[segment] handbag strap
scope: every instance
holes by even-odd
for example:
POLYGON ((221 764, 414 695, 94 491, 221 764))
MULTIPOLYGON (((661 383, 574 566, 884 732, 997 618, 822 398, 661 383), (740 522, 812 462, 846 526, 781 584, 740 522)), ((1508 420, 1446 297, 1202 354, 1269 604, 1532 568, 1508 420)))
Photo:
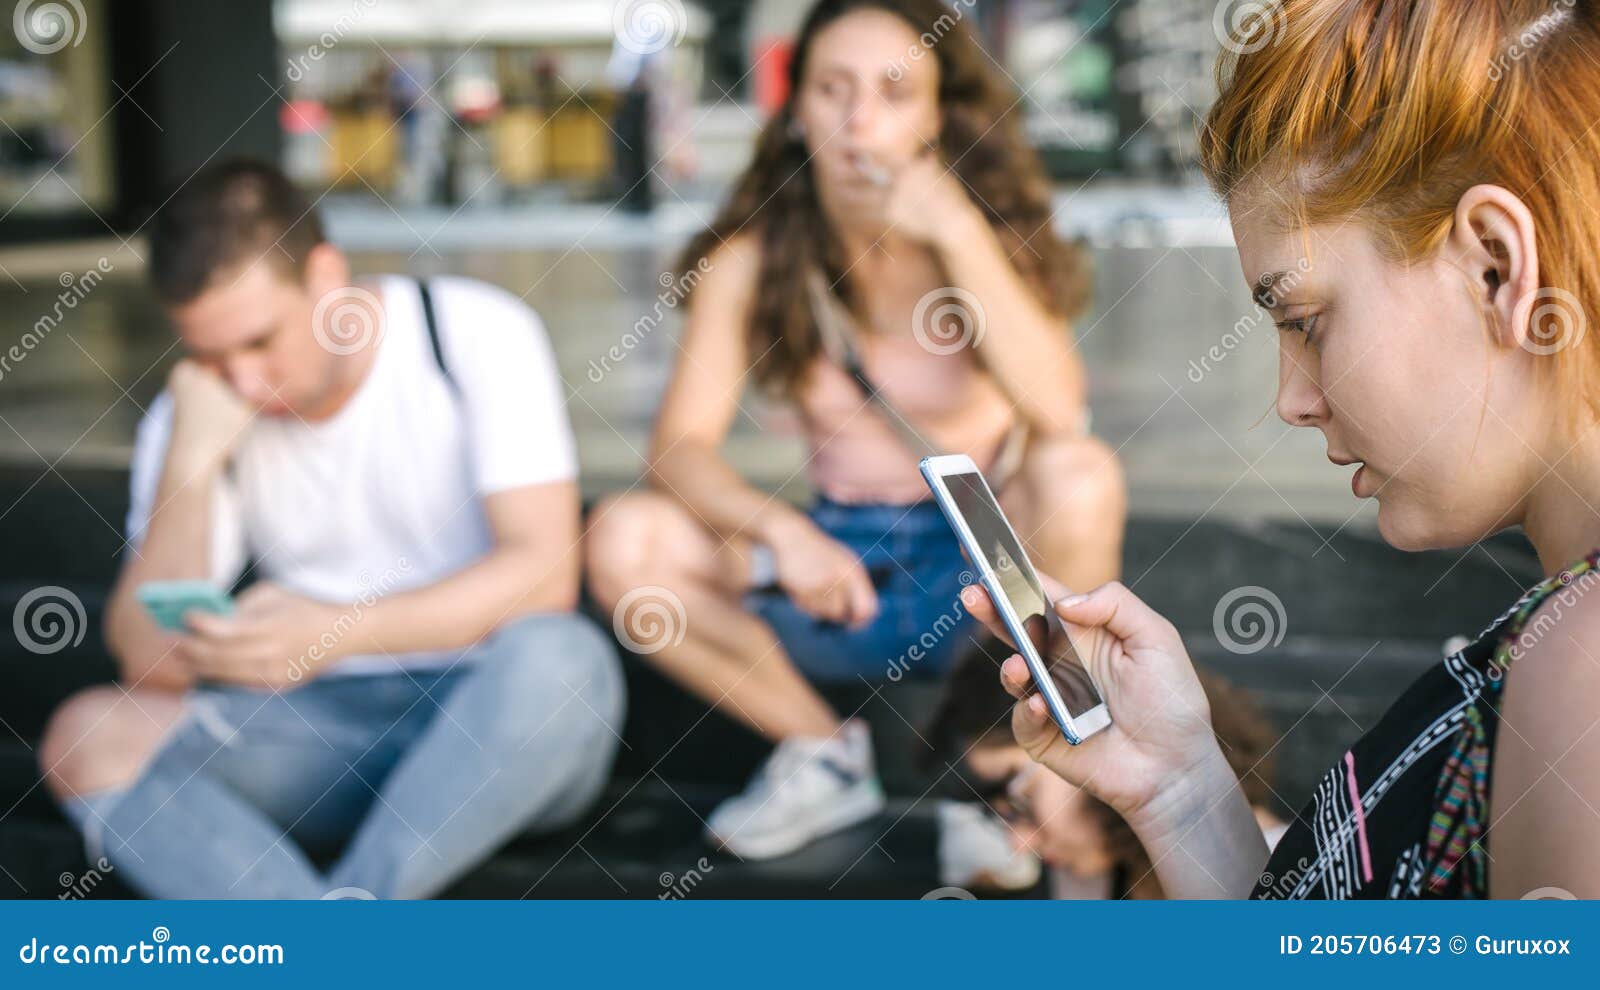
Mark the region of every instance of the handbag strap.
MULTIPOLYGON (((808 293, 824 350, 832 360, 847 372, 870 401, 875 405, 908 450, 919 459, 943 453, 929 442, 882 392, 866 371, 854 342, 851 320, 842 303, 819 272, 812 270, 807 277, 808 293)), ((1029 438, 1028 423, 1018 417, 1004 439, 988 472, 993 489, 999 491, 1020 469, 1029 438)))
POLYGON ((848 316, 836 294, 830 289, 821 273, 813 270, 808 273, 807 284, 811 305, 824 349, 832 359, 848 373, 873 405, 877 408, 908 450, 917 458, 936 456, 940 453, 898 410, 866 372, 855 344, 848 316))

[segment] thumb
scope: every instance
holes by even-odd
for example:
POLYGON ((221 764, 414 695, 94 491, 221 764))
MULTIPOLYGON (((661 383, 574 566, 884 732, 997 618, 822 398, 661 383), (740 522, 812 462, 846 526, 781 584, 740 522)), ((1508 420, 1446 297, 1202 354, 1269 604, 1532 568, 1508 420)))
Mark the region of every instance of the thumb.
POLYGON ((1103 628, 1130 648, 1167 646, 1171 637, 1177 635, 1169 622, 1121 583, 1113 581, 1085 594, 1068 597, 1055 603, 1058 615, 1075 625, 1088 628, 1103 628))

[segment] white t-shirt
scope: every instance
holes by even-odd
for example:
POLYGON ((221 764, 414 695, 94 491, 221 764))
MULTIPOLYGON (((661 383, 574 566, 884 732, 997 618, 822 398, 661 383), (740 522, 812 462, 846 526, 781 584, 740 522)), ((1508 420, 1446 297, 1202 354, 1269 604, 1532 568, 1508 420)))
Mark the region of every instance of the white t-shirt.
MULTIPOLYGON (((338 605, 368 606, 380 596, 432 584, 480 559, 492 546, 481 497, 498 491, 575 479, 578 465, 565 408, 565 394, 541 320, 523 302, 499 288, 459 277, 429 279, 445 362, 456 389, 446 380, 431 350, 416 282, 388 275, 379 280, 386 322, 367 378, 334 417, 311 425, 293 416, 256 417, 241 439, 212 499, 211 579, 225 587, 237 579, 248 559, 256 560, 260 576, 312 598, 338 605)), ((153 403, 138 429, 133 456, 128 533, 133 547, 142 541, 160 477, 172 426, 172 400, 165 392, 153 403)), ((370 673, 438 664, 454 654, 347 657, 328 670, 330 674, 370 673)))

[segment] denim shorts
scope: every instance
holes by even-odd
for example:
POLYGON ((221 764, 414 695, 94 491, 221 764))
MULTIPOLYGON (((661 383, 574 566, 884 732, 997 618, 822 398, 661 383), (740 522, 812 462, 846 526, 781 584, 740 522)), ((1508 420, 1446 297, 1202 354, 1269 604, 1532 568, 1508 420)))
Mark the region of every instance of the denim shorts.
POLYGON ((890 681, 941 676, 977 639, 981 627, 966 612, 959 599, 961 588, 977 579, 939 507, 931 500, 910 505, 847 505, 819 498, 807 514, 820 529, 855 552, 861 559, 879 598, 879 612, 868 625, 856 629, 811 617, 795 605, 780 589, 762 589, 748 593, 745 607, 768 623, 797 667, 813 681, 890 681))

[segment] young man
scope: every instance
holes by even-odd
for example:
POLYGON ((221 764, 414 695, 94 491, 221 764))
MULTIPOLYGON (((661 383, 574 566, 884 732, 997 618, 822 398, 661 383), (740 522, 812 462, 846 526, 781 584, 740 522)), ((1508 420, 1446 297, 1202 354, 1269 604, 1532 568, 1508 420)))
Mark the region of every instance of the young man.
POLYGON ((76 694, 53 717, 40 752, 50 788, 122 875, 145 894, 160 897, 429 897, 525 828, 556 828, 578 819, 602 789, 622 726, 623 683, 611 640, 577 614, 579 513, 574 450, 552 354, 538 318, 512 295, 468 279, 383 277, 357 284, 305 198, 273 167, 239 161, 201 172, 175 195, 152 225, 149 275, 187 352, 140 426, 134 454, 128 554, 106 610, 106 638, 121 667, 121 683, 76 694), (191 610, 179 635, 160 630, 135 598, 147 581, 205 578, 227 588, 252 560, 257 574, 227 617, 191 610))

